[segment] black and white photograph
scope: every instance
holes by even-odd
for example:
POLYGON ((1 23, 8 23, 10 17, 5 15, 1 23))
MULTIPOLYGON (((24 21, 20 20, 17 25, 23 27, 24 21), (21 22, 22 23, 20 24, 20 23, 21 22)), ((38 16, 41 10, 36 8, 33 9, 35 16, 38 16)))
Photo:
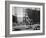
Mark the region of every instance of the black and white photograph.
POLYGON ((15 31, 28 30, 40 30, 40 8, 33 8, 21 7, 13 7, 12 10, 12 30, 15 31))

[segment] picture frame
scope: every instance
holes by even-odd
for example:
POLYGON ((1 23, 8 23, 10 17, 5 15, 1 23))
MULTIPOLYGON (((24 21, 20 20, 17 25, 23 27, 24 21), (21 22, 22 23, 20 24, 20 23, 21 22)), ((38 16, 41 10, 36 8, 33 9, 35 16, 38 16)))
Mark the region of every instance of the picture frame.
POLYGON ((5 1, 5 37, 18 37, 18 36, 33 36, 33 35, 44 35, 45 34, 45 16, 44 15, 45 15, 45 11, 44 10, 45 10, 45 4, 44 3, 36 3, 36 2, 19 2, 19 1, 5 1), (24 22, 22 22, 23 21, 23 17, 26 17, 24 18, 25 19, 24 22), (30 18, 30 20, 26 18, 30 18), (29 22, 29 23, 26 23, 29 22), (18 17, 16 18, 16 17, 18 17), (27 20, 26 19, 27 19, 27 20), (29 20, 29 21, 28 21, 29 20), (22 23, 21 22, 22 22, 22 23), (37 26, 37 27, 36 27, 37 26))

